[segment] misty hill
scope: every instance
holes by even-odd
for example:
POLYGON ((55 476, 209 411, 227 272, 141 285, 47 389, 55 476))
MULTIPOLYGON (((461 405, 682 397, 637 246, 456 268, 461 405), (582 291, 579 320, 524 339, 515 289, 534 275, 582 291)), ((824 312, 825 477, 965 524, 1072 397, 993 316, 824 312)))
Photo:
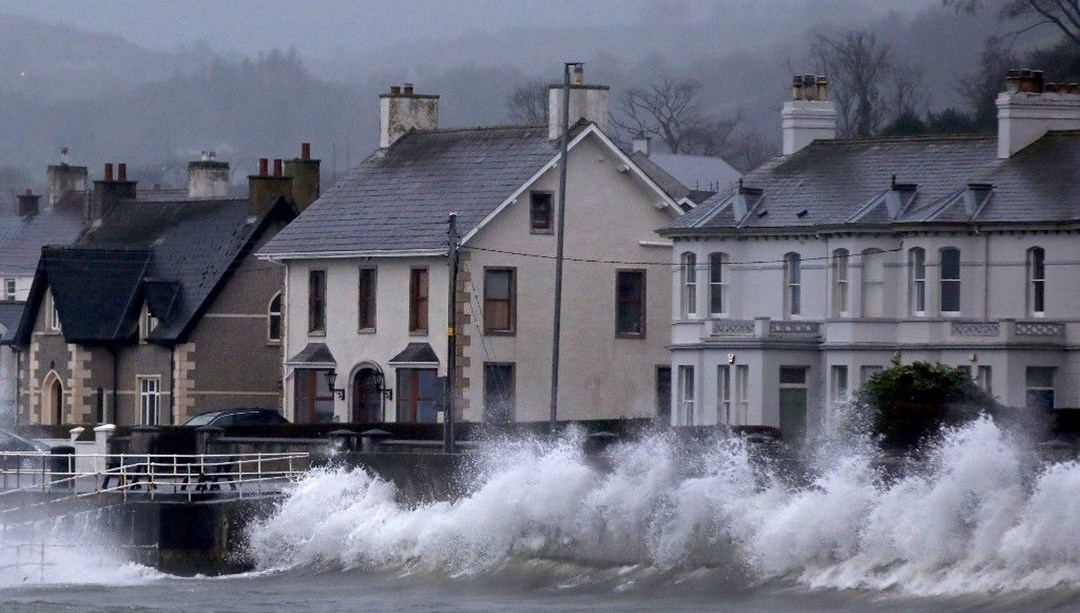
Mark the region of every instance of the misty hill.
POLYGON ((236 183, 254 169, 257 157, 292 157, 302 141, 311 142, 328 181, 362 159, 377 143, 378 94, 403 81, 415 82, 419 92, 441 94, 440 120, 447 127, 506 123, 506 99, 516 86, 530 79, 559 80, 564 60, 585 60, 587 81, 611 84, 614 93, 664 77, 702 81, 702 101, 708 112, 736 116, 774 143, 779 141, 778 114, 792 71, 809 71, 808 42, 811 33, 847 27, 870 28, 908 62, 923 67, 928 104, 934 109, 957 103, 955 77, 974 69, 985 37, 1003 27, 990 11, 973 17, 929 3, 919 12, 889 13, 870 0, 802 0, 777 17, 774 3, 734 2, 715 14, 687 16, 660 12, 642 25, 621 27, 515 28, 436 41, 422 39, 383 48, 365 56, 303 59, 296 52, 270 51, 254 58, 222 57, 200 43, 172 52, 151 52, 120 37, 41 23, 31 19, 0 14, 0 167, 20 168, 40 187, 45 165, 54 162, 61 145, 70 147, 75 161, 89 165, 94 176, 104 161, 128 161, 133 177, 144 182, 178 183, 184 163, 208 148, 233 165, 236 183))

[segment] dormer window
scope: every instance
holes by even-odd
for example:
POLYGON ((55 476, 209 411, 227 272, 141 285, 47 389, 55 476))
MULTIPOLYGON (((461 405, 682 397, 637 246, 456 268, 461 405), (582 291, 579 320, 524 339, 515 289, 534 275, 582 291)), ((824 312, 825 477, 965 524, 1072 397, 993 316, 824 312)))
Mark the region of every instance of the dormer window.
POLYGON ((553 230, 553 196, 551 192, 530 192, 530 231, 533 233, 551 233, 553 230))
POLYGON ((140 341, 145 341, 153 330, 157 327, 159 320, 149 312, 148 307, 144 306, 140 315, 139 326, 139 337, 140 341))
POLYGON ((55 333, 63 332, 57 308, 55 299, 51 291, 48 295, 47 306, 47 316, 46 325, 48 330, 55 333))

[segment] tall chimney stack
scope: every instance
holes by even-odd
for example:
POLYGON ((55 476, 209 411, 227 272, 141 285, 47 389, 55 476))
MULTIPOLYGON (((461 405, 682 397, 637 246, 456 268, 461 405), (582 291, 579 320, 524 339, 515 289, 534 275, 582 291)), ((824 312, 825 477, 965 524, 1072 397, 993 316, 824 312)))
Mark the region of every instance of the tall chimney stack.
POLYGON ((401 88, 392 86, 390 94, 380 94, 380 148, 387 148, 411 130, 433 130, 438 128, 438 111, 439 95, 415 94, 413 84, 407 83, 401 88))
POLYGON ((86 220, 92 223, 100 222, 121 200, 136 198, 136 182, 127 180, 125 163, 118 164, 119 175, 114 181, 113 174, 113 164, 106 163, 104 169, 104 179, 94 181, 93 193, 87 208, 86 220))
MULTIPOLYGON (((582 118, 593 123, 606 133, 611 133, 609 109, 609 99, 610 87, 605 85, 585 85, 583 66, 577 65, 572 69, 569 96, 569 125, 573 125, 582 118)), ((549 140, 558 140, 562 135, 563 84, 554 84, 549 86, 548 107, 548 116, 549 140)))
POLYGON ((249 175, 248 205, 250 214, 257 216, 262 215, 280 196, 291 200, 292 194, 292 179, 286 176, 282 176, 281 159, 274 160, 274 175, 268 175, 268 158, 259 158, 259 175, 249 175))
POLYGON ((212 151, 203 151, 200 160, 188 162, 188 199, 211 199, 228 198, 230 190, 228 162, 216 161, 216 154, 212 151))
POLYGON ((69 165, 69 157, 68 148, 64 146, 61 150, 59 165, 48 165, 45 196, 45 207, 50 210, 67 197, 74 200, 73 205, 83 209, 87 206, 88 176, 88 167, 69 165))
POLYGON ((284 161, 284 175, 292 179, 292 201, 301 213, 320 196, 320 160, 311 158, 310 143, 302 143, 300 157, 284 161))
POLYGON ((1051 130, 1080 130, 1080 87, 1069 83, 1045 83, 1042 70, 1009 70, 1006 76, 1005 91, 1000 93, 995 101, 998 111, 998 158, 1003 159, 1010 157, 1037 140, 1051 130))
POLYGON ((37 215, 39 212, 39 205, 40 195, 34 195, 31 188, 27 188, 24 193, 17 196, 17 214, 22 217, 37 215))
POLYGON ((827 77, 819 75, 794 75, 791 89, 792 99, 784 103, 782 113, 783 155, 790 155, 800 150, 815 140, 829 140, 835 138, 838 115, 835 104, 827 99, 827 77))

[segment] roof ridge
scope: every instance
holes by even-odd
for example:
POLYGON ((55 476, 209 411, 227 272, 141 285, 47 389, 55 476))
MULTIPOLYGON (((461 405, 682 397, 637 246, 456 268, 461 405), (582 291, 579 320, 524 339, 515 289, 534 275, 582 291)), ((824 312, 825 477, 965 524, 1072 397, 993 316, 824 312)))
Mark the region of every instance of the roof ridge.
POLYGON ((503 131, 533 129, 546 129, 546 124, 495 124, 497 125, 485 126, 462 127, 448 128, 438 128, 427 130, 419 130, 415 129, 408 132, 414 134, 432 134, 445 133, 491 131, 503 131))
POLYGON ((851 144, 869 144, 899 142, 957 141, 966 141, 996 139, 996 134, 992 133, 966 134, 957 133, 953 134, 932 134, 885 136, 879 136, 863 138, 821 139, 814 141, 810 145, 851 144))

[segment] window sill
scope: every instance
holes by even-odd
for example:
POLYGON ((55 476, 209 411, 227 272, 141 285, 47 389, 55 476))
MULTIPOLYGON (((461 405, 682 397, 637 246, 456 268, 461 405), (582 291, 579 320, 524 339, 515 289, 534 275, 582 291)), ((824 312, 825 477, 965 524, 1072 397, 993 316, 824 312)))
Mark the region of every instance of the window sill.
POLYGON ((615 336, 616 339, 641 340, 645 339, 646 335, 643 333, 616 333, 615 336))
POLYGON ((516 336, 516 330, 494 330, 484 329, 483 333, 487 336, 502 336, 509 337, 516 336))
POLYGON ((282 344, 280 340, 269 340, 266 342, 266 346, 270 347, 268 346, 278 347, 282 344))
POLYGON ((377 333, 377 330, 374 328, 362 328, 357 331, 357 334, 364 335, 372 335, 377 333))
POLYGON ((326 337, 326 330, 309 330, 307 334, 310 337, 326 337))
POLYGON ((428 330, 410 330, 409 335, 413 337, 424 337, 428 336, 428 330))
POLYGON ((555 233, 553 229, 542 229, 530 228, 530 234, 539 235, 554 235, 555 233))

